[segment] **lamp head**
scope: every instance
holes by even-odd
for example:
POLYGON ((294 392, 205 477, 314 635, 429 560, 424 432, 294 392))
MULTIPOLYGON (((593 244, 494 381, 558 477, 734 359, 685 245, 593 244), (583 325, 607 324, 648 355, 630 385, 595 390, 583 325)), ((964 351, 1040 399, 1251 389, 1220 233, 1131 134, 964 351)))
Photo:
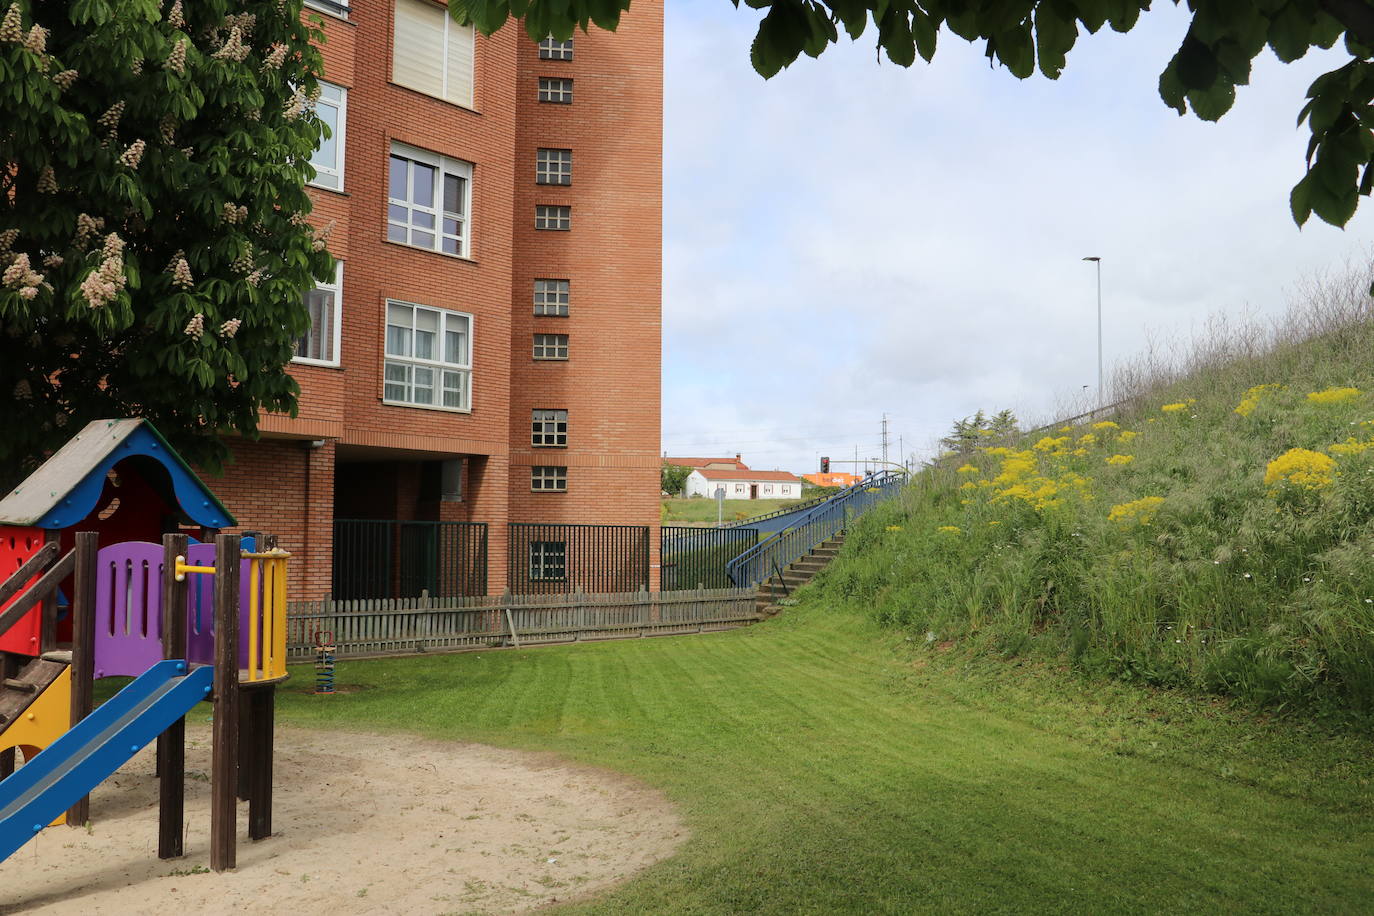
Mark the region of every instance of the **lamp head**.
POLYGON ((1090 256, 1088 257, 1083 257, 1082 261, 1100 262, 1101 258, 1096 256, 1090 256))

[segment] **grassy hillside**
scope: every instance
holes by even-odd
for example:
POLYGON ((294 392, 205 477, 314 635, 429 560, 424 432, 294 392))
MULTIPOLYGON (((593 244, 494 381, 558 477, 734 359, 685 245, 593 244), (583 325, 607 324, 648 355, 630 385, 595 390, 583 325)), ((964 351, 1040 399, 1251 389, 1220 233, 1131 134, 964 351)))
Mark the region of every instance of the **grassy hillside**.
POLYGON ((1082 669, 1160 685, 1196 687, 1270 704, 1323 699, 1364 711, 1374 710, 1374 337, 1365 277, 1344 288, 1323 290, 1273 330, 1241 332, 1222 330, 1177 362, 1146 359, 1125 373, 1131 407, 1109 420, 1059 427, 1009 445, 979 448, 921 473, 904 499, 871 514, 851 536, 846 554, 818 582, 824 600, 851 602, 933 646, 953 640, 979 651, 1064 655, 1082 669))

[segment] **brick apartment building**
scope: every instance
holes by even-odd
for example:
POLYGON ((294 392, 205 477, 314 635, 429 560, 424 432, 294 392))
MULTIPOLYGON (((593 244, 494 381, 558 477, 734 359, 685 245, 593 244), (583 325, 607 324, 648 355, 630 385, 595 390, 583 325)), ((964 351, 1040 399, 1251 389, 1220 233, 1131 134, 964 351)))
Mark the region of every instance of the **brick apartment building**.
POLYGON ((594 31, 567 42, 532 42, 515 23, 487 39, 453 23, 436 0, 307 0, 307 12, 323 19, 326 84, 316 111, 336 128, 317 154, 313 224, 334 223, 328 246, 339 262, 339 278, 307 295, 314 326, 299 345, 293 373, 301 388, 299 416, 264 415, 261 442, 231 442, 235 462, 211 484, 244 527, 273 532, 293 554, 292 598, 379 597, 658 587, 663 7, 657 0, 637 3, 614 34, 594 31))

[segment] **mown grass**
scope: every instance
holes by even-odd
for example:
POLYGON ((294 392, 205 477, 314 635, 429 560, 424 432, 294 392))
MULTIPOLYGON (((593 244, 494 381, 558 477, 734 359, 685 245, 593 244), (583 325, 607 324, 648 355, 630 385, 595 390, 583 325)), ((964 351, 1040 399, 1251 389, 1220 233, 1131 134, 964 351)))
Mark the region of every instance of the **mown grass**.
POLYGON ((1259 704, 1329 704, 1374 713, 1374 326, 1365 275, 1339 295, 1329 290, 1286 318, 1274 332, 1205 342, 1193 355, 1172 364, 1143 362, 1127 378, 1137 387, 1128 407, 1110 420, 1052 429, 1010 446, 977 449, 925 471, 902 501, 873 513, 850 536, 850 550, 819 582, 829 601, 853 603, 924 641, 956 640, 975 651, 1069 659, 1082 670, 1164 686, 1182 686, 1242 697, 1259 704))
MULTIPOLYGON (((680 853, 615 890, 572 909, 597 913, 1228 912, 1350 912, 1367 908, 1374 885, 1374 740, 1309 724, 1260 720, 1214 702, 1119 684, 1094 684, 1042 665, 987 664, 950 652, 929 653, 862 614, 829 607, 812 591, 780 619, 728 634, 340 663, 339 684, 354 691, 323 699, 287 689, 279 705, 283 723, 383 732, 393 730, 542 750, 635 776, 663 789, 680 807, 692 834, 680 853)), ((385 736, 359 739, 384 748, 385 736)))
MULTIPOLYGON (((699 498, 672 498, 662 500, 661 520, 663 524, 676 525, 715 525, 717 520, 717 505, 715 499, 699 498)), ((737 521, 772 512, 802 501, 789 499, 744 499, 732 500, 723 500, 722 515, 725 522, 737 521)))

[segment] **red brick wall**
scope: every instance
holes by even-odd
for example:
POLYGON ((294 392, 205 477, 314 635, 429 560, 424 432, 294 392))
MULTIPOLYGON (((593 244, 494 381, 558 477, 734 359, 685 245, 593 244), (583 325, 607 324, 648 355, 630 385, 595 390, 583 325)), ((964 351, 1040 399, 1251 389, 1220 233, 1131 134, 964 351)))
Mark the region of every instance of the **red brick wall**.
POLYGON ((233 442, 236 464, 210 484, 244 525, 277 533, 285 547, 301 554, 291 573, 292 598, 318 598, 328 593, 337 459, 341 508, 375 517, 483 521, 489 525, 489 586, 494 593, 505 588, 508 520, 652 525, 653 574, 657 584, 662 158, 662 1, 637 4, 616 33, 578 34, 572 62, 539 61, 536 47, 515 24, 476 44, 474 109, 463 108, 391 83, 393 2, 355 4, 347 22, 323 15, 325 78, 348 89, 343 190, 311 189, 315 225, 334 223, 328 247, 343 263, 341 366, 293 365, 302 390, 298 417, 264 416, 262 443, 233 442), (472 408, 470 414, 381 404, 385 301, 388 297, 473 315, 472 408), (388 157, 392 140, 472 163, 471 258, 457 258, 386 242, 388 157), (549 331, 572 334, 572 358, 565 363, 533 363, 531 289, 535 277, 571 277, 573 284, 572 318, 539 320, 549 331), (420 462, 467 457, 462 503, 419 503, 420 462), (571 447, 549 461, 529 447, 529 409, 565 406, 570 412, 571 447), (534 150, 541 145, 574 149, 573 187, 552 188, 534 185, 534 150), (569 464, 568 494, 531 494, 529 464, 569 464), (538 75, 565 75, 576 79, 573 106, 539 105, 535 100, 538 75), (533 232, 534 203, 572 203, 572 233, 533 232))

